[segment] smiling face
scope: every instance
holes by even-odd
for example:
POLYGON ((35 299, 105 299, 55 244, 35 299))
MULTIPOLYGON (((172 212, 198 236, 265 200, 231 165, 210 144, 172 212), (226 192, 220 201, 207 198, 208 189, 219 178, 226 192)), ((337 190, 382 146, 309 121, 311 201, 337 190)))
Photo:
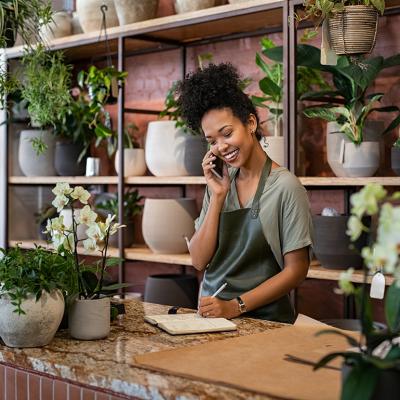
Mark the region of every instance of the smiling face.
POLYGON ((201 121, 201 126, 213 154, 221 158, 230 165, 237 168, 246 165, 255 147, 256 138, 254 133, 256 129, 257 125, 255 116, 251 114, 246 125, 238 118, 234 116, 230 108, 225 108, 221 109, 213 109, 207 112, 203 117, 201 121))

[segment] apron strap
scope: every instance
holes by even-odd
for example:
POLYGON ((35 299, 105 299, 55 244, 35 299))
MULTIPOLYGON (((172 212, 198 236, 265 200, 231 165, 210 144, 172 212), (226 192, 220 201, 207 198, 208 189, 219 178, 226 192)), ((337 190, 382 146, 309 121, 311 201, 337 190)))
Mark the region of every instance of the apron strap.
POLYGON ((251 218, 255 219, 258 218, 259 213, 260 209, 259 201, 260 199, 265 186, 265 183, 270 173, 272 164, 272 160, 267 156, 258 185, 253 201, 251 209, 251 218))

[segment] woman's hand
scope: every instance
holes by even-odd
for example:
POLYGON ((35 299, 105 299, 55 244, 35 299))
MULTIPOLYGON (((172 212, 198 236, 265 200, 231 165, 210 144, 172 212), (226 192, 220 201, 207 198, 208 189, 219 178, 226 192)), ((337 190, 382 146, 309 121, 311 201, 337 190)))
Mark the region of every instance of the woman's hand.
POLYGON ((213 195, 220 196, 225 198, 225 197, 228 192, 230 188, 230 182, 227 165, 224 162, 223 169, 223 179, 218 178, 211 170, 215 166, 214 162, 217 157, 210 151, 208 151, 203 159, 202 165, 207 184, 211 191, 213 195))
POLYGON ((234 318, 239 316, 240 314, 238 306, 236 299, 228 300, 229 301, 219 299, 215 297, 208 296, 206 297, 200 297, 199 308, 198 312, 202 316, 208 318, 213 318, 220 317, 229 319, 234 318))

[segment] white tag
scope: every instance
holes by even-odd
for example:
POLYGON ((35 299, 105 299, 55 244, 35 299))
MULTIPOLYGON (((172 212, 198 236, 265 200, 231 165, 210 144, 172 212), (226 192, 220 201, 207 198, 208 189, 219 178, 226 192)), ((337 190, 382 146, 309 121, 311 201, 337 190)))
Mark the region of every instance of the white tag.
POLYGON ((370 297, 373 298, 378 299, 382 299, 384 298, 385 286, 385 279, 384 275, 380 272, 377 272, 373 277, 372 279, 370 291, 370 297))
POLYGON ((336 65, 337 63, 337 56, 330 46, 329 39, 328 22, 327 18, 325 18, 322 25, 321 51, 320 62, 321 64, 326 65, 336 65))

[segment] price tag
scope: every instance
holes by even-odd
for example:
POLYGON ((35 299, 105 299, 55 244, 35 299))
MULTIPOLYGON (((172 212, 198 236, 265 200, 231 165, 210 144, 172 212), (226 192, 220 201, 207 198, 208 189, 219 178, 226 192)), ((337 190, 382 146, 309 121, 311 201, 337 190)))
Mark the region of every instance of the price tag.
POLYGON ((378 299, 382 299, 384 298, 385 286, 385 278, 383 274, 379 271, 373 276, 370 289, 370 297, 373 298, 378 299))

